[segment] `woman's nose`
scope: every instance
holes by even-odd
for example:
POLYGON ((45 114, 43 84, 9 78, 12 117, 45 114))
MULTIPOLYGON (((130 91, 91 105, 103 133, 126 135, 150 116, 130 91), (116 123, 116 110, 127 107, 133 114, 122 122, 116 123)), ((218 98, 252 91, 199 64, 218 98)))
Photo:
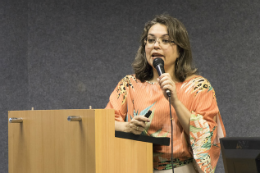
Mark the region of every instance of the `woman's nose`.
POLYGON ((159 47, 160 45, 159 40, 156 40, 154 44, 154 47, 159 47))

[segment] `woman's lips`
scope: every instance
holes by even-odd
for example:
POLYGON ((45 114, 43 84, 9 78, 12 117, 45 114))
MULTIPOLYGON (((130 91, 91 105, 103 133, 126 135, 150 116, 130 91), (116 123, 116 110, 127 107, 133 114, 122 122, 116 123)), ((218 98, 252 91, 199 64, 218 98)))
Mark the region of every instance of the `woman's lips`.
POLYGON ((164 56, 162 55, 152 55, 152 59, 158 58, 162 58, 163 60, 164 56))
POLYGON ((158 53, 154 53, 153 52, 152 57, 163 57, 163 55, 158 53))

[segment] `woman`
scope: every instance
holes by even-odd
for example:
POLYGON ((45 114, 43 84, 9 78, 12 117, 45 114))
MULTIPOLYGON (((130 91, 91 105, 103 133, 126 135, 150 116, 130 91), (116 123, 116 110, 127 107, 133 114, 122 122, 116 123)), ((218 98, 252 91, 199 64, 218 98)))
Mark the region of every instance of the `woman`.
MULTIPOLYGON (((220 152, 220 147, 219 138, 226 135, 223 123, 218 108, 214 90, 208 80, 197 74, 197 69, 192 67, 192 58, 190 45, 187 31, 181 22, 174 18, 168 15, 161 15, 156 17, 151 21, 146 24, 141 39, 141 43, 135 59, 132 65, 135 73, 134 75, 128 75, 121 80, 110 96, 110 101, 105 108, 115 109, 115 130, 157 137, 171 137, 171 129, 170 112, 168 98, 165 91, 169 90, 171 94, 170 101, 173 119, 173 149, 174 167, 175 173, 182 172, 188 173, 199 172, 214 172, 216 167, 220 152), (161 58, 164 62, 165 73, 159 76, 153 65, 154 58, 161 58), (147 118, 143 116, 148 110, 152 111, 151 117, 147 118)), ((154 146, 153 162, 154 166, 154 172, 171 172, 171 146, 154 146)))

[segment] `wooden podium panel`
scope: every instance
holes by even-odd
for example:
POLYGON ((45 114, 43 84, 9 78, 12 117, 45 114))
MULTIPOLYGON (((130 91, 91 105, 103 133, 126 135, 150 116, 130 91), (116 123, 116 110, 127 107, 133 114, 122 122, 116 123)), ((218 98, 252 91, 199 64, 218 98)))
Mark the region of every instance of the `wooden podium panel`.
POLYGON ((115 141, 115 147, 117 151, 116 153, 115 151, 115 170, 119 173, 153 173, 153 169, 152 160, 153 156, 152 155, 152 144, 148 144, 148 143, 131 140, 126 139, 116 138, 115 141), (127 157, 127 161, 121 161, 125 159, 127 157))
POLYGON ((114 118, 114 110, 92 109, 81 109, 79 110, 55 110, 9 111, 8 118, 14 117, 23 119, 23 123, 8 123, 8 147, 9 173, 104 173, 152 173, 152 144, 143 142, 117 138, 115 137, 114 118), (77 116, 83 119, 80 121, 68 121, 67 116, 77 116))

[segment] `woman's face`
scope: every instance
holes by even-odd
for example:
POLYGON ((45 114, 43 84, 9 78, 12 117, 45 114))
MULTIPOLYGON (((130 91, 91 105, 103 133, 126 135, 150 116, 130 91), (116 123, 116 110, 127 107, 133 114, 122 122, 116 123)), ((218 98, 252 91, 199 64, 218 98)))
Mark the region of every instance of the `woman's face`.
POLYGON ((149 64, 153 67, 153 60, 158 57, 164 60, 164 65, 166 73, 167 71, 167 69, 174 69, 174 65, 176 60, 179 56, 179 51, 178 53, 177 45, 173 43, 170 43, 165 46, 166 45, 161 42, 164 40, 170 40, 166 26, 161 24, 155 24, 149 29, 148 33, 147 38, 151 40, 157 40, 155 43, 151 44, 146 43, 145 47, 146 57, 149 64), (159 41, 160 43, 157 42, 159 41))

